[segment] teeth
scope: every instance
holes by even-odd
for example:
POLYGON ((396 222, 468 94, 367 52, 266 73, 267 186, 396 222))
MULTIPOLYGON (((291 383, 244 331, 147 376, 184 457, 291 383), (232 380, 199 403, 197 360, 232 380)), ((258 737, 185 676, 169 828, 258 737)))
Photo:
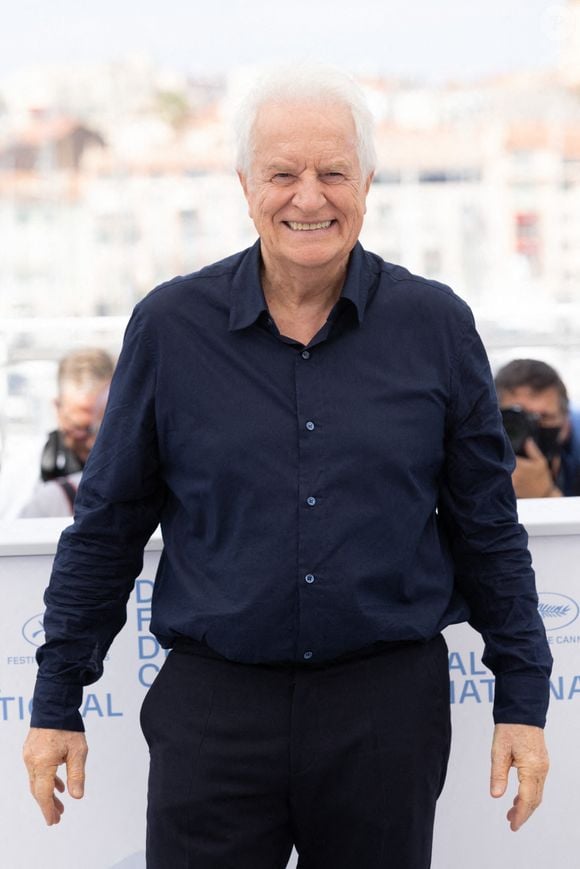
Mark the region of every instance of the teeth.
POLYGON ((305 223, 289 221, 287 222, 289 226, 292 230, 304 231, 328 228, 331 224, 331 220, 315 223, 305 223))

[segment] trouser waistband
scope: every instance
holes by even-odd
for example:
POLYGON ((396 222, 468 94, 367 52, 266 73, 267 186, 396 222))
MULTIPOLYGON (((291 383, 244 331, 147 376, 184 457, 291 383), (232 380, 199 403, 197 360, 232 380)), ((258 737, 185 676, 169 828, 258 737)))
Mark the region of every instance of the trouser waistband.
POLYGON ((380 641, 359 649, 353 650, 331 659, 316 662, 296 661, 264 661, 252 663, 238 661, 224 656, 215 651, 204 642, 187 637, 179 637, 172 646, 173 651, 232 663, 242 663, 249 666, 264 667, 279 669, 286 669, 299 668, 308 670, 327 667, 352 661, 360 660, 406 647, 425 645, 427 641, 410 640, 392 641, 380 641))

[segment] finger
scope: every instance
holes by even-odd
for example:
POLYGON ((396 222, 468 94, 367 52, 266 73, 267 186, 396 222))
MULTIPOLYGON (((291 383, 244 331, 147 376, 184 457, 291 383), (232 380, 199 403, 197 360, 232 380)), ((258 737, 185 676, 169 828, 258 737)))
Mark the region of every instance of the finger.
POLYGON ((51 825, 59 822, 62 809, 59 811, 54 793, 56 767, 53 773, 49 771, 37 774, 31 781, 31 791, 41 810, 47 824, 51 825))
POLYGON ((510 829, 515 832, 519 830, 532 814, 537 806, 523 799, 518 795, 515 799, 512 807, 507 814, 507 818, 510 823, 510 829))
POLYGON ((70 750, 66 761, 67 777, 67 786, 69 794, 76 799, 82 798, 84 794, 85 776, 85 764, 87 753, 86 746, 84 746, 70 750))
POLYGON ((55 776, 55 784, 56 788, 59 792, 63 793, 65 789, 65 785, 63 781, 59 776, 55 776))
POLYGON ((539 447, 533 438, 530 437, 525 440, 524 447, 528 458, 537 460, 545 458, 539 447))
POLYGON ((47 825, 50 826, 55 825, 60 823, 62 815, 64 811, 64 807, 61 801, 55 798, 53 804, 49 809, 48 813, 42 811, 47 825))
POLYGON ((516 831, 525 823, 540 804, 542 800, 543 792, 543 783, 544 779, 542 777, 531 776, 520 773, 520 782, 517 795, 514 800, 514 804, 508 813, 508 818, 512 830, 516 831))
POLYGON ((48 818, 46 814, 44 815, 48 825, 52 825, 60 823, 61 817, 64 812, 64 805, 60 799, 55 795, 53 793, 52 801, 52 805, 48 807, 48 818))
POLYGON ((495 744, 492 751, 492 757, 490 781, 490 793, 492 797, 497 798, 503 796, 507 788, 509 772, 512 762, 512 751, 495 744))

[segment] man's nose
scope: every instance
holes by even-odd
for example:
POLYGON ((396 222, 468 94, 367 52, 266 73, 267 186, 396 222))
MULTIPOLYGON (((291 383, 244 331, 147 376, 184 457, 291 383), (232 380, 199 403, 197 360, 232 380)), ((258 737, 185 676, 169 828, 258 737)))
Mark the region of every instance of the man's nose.
POLYGON ((303 211, 314 212, 326 203, 322 182, 318 178, 312 177, 306 178, 301 178, 293 197, 293 204, 303 211))

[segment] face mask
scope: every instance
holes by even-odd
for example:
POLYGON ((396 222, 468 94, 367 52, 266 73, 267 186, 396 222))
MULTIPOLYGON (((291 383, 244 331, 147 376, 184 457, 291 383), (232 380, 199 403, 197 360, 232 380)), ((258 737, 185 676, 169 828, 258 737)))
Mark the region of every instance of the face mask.
POLYGON ((539 426, 536 433, 535 439, 541 451, 549 462, 561 453, 561 446, 559 439, 562 429, 561 427, 543 427, 539 426))

